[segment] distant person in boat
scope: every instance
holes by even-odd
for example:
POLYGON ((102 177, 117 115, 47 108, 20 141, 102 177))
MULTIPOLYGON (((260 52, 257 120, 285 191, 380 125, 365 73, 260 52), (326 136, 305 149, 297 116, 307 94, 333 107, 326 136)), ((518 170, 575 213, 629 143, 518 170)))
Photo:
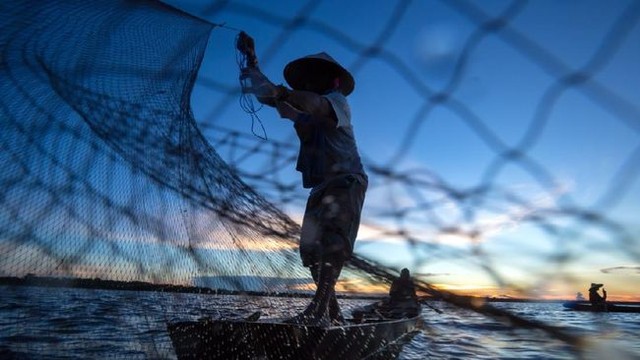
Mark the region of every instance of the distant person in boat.
POLYGON ((589 290, 589 300, 591 304, 595 310, 606 310, 607 302, 606 304, 607 293, 605 289, 602 289, 603 295, 601 296, 597 291, 604 285, 602 284, 591 283, 589 290))
POLYGON ((250 79, 252 91, 261 103, 276 108, 281 117, 292 121, 300 143, 296 169, 301 172, 303 187, 310 189, 302 225, 299 248, 303 265, 309 268, 317 288, 313 299, 307 308, 289 322, 316 325, 325 325, 344 322, 335 294, 335 285, 344 264, 351 256, 359 225, 368 179, 361 162, 354 135, 350 109, 346 97, 354 90, 354 80, 351 74, 330 56, 324 52, 297 59, 287 64, 284 70, 284 78, 292 89, 273 84, 256 66, 249 66, 242 70, 241 79, 250 79))
POLYGON ((404 267, 401 271, 400 276, 393 281, 390 289, 388 298, 383 300, 353 311, 353 316, 356 322, 361 322, 365 316, 370 316, 397 319, 417 316, 420 312, 420 306, 415 289, 415 285, 408 269, 404 267))
POLYGON ((417 316, 420 311, 420 305, 418 301, 415 289, 415 285, 408 269, 404 267, 401 271, 400 276, 392 283, 389 294, 389 298, 388 313, 390 318, 400 318, 417 316))
POLYGON ((399 277, 392 283, 389 295, 391 304, 401 307, 411 307, 418 304, 417 297, 415 289, 415 285, 408 269, 407 268, 403 268, 399 277))

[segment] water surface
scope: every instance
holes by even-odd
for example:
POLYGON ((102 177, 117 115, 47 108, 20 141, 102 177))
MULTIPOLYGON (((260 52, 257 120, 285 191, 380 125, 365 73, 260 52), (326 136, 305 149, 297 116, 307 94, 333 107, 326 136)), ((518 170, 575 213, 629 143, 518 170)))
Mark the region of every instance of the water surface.
MULTIPOLYGON (((59 288, 0 286, 0 359, 174 359, 175 355, 166 330, 166 323, 173 321, 195 319, 207 316, 233 318, 246 316, 257 309, 263 311, 263 317, 283 317, 292 315, 305 307, 309 299, 265 297, 231 296, 59 288)), ((436 302, 431 305, 441 310, 442 314, 423 307, 424 328, 402 351, 399 359, 571 359, 583 357, 603 359, 640 358, 640 314, 613 313, 609 314, 565 311, 559 303, 494 303, 499 307, 507 309, 521 316, 559 326, 572 333, 586 336, 588 347, 581 349, 573 348, 543 332, 517 328, 472 312, 436 302)), ((368 301, 340 299, 345 314, 368 301)))

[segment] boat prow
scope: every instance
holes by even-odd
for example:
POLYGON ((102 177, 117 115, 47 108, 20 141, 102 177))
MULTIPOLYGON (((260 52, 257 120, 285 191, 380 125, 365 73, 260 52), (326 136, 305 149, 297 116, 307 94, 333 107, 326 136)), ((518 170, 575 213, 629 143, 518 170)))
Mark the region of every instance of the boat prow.
POLYGON ((222 320, 206 319, 198 321, 180 322, 168 324, 168 331, 178 359, 247 359, 251 358, 270 359, 361 359, 365 357, 374 358, 395 358, 401 350, 401 344, 413 337, 420 325, 420 317, 400 319, 387 319, 371 320, 358 324, 352 322, 339 326, 323 327, 292 324, 276 320, 262 320, 253 322, 244 320, 222 320))

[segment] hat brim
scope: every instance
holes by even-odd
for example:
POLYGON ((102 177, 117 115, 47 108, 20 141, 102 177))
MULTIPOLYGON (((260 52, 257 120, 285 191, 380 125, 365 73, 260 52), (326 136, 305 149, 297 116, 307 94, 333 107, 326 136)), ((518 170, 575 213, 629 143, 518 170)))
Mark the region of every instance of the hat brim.
POLYGON ((339 87, 340 92, 346 96, 353 92, 355 85, 353 77, 348 71, 338 64, 319 58, 304 57, 291 62, 284 68, 284 78, 291 87, 296 90, 306 90, 308 82, 318 87, 328 89, 333 88, 333 81, 337 76, 340 82, 339 87))

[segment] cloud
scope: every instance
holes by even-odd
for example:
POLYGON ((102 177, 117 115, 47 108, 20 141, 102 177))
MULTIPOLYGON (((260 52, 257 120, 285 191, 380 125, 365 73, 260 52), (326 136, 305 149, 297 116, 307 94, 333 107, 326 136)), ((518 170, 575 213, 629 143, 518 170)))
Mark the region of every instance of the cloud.
POLYGON ((438 180, 414 171, 409 177, 412 183, 430 184, 424 191, 408 194, 403 190, 406 184, 402 184, 402 179, 380 188, 370 189, 367 195, 367 207, 372 212, 372 218, 365 218, 361 224, 358 238, 359 242, 384 242, 393 243, 404 242, 409 238, 416 241, 440 246, 444 245, 459 248, 466 248, 471 245, 489 241, 509 233, 513 234, 523 229, 523 225, 536 224, 541 217, 548 217, 557 212, 557 199, 565 194, 570 193, 574 185, 570 179, 558 180, 554 187, 542 189, 534 183, 523 183, 513 184, 489 194, 483 194, 485 200, 481 206, 473 209, 473 217, 468 217, 464 202, 451 196, 438 180), (520 201, 513 201, 515 194, 520 201))
POLYGON ((451 276, 454 274, 448 273, 433 273, 429 272, 427 273, 413 273, 413 276, 416 277, 422 278, 423 277, 447 276, 451 276))
POLYGON ((603 273, 607 274, 615 272, 626 271, 634 271, 635 269, 635 273, 640 274, 640 265, 635 265, 637 266, 619 266, 601 269, 600 271, 603 273))

